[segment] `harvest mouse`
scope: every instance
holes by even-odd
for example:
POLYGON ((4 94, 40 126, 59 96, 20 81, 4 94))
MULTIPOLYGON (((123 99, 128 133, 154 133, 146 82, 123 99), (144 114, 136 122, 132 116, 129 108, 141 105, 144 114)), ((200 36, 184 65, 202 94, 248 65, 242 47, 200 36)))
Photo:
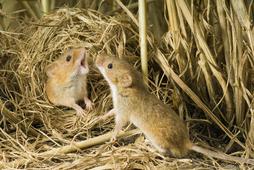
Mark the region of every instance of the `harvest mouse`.
POLYGON ((50 102, 56 105, 61 105, 65 106, 70 107, 76 110, 77 115, 81 116, 84 112, 82 108, 76 103, 79 100, 84 100, 87 109, 92 109, 93 105, 92 101, 88 98, 87 87, 87 75, 89 71, 87 58, 87 54, 84 48, 74 49, 68 49, 56 60, 50 64, 46 68, 46 73, 48 77, 46 84, 46 93, 50 102))
POLYGON ((144 84, 141 74, 134 69, 128 62, 112 57, 110 57, 105 54, 98 54, 96 61, 96 65, 110 86, 113 102, 113 109, 111 110, 103 116, 104 118, 111 115, 115 115, 115 123, 116 123, 112 138, 114 140, 117 134, 127 122, 131 122, 143 132, 146 137, 159 152, 167 154, 171 154, 176 157, 182 157, 186 155, 190 149, 191 150, 201 153, 205 155, 221 159, 242 163, 254 164, 254 160, 241 158, 227 155, 221 152, 212 151, 193 144, 190 140, 187 128, 185 124, 176 113, 156 97, 147 91, 147 89, 144 84))

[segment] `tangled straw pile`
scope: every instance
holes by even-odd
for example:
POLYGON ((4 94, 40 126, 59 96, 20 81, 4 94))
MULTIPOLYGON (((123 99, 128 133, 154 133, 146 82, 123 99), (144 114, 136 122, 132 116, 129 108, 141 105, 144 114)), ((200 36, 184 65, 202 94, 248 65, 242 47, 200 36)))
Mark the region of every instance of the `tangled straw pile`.
MULTIPOLYGON (((112 118, 105 121, 99 121, 98 116, 109 110, 112 105, 108 87, 93 65, 94 58, 99 51, 104 50, 108 55, 127 56, 138 69, 140 65, 139 59, 138 28, 129 21, 126 16, 110 17, 103 16, 96 12, 77 9, 60 9, 55 13, 47 16, 35 23, 26 22, 15 34, 7 32, 0 32, 1 36, 0 43, 3 49, 0 55, 0 83, 1 109, 3 116, 1 120, 0 138, 1 156, 1 167, 10 168, 70 169, 88 169, 92 168, 111 169, 150 169, 187 168, 200 167, 207 168, 224 166, 228 164, 219 165, 216 161, 202 160, 195 156, 191 156, 192 159, 182 159, 166 158, 154 150, 149 144, 145 143, 141 134, 138 138, 131 137, 125 138, 114 145, 110 144, 97 145, 81 150, 77 148, 76 152, 66 154, 60 153, 43 154, 56 148, 102 135, 112 130, 114 124, 112 118), (90 53, 90 71, 89 80, 91 98, 95 103, 95 109, 81 119, 77 118, 75 112, 64 107, 56 107, 51 105, 45 96, 44 85, 46 78, 44 71, 45 67, 62 53, 67 47, 85 47, 90 53)), ((166 103, 170 102, 173 95, 174 102, 179 101, 173 106, 177 107, 181 101, 178 95, 172 92, 172 87, 177 91, 176 86, 171 86, 164 74, 155 62, 151 59, 150 76, 150 90, 166 103)), ((186 107, 182 104, 179 108, 182 117, 188 117, 185 111, 186 107)), ((150 47, 150 55, 156 54, 150 47)), ((166 53, 169 49, 162 47, 166 53)), ((150 40, 151 47, 155 44, 150 40)))

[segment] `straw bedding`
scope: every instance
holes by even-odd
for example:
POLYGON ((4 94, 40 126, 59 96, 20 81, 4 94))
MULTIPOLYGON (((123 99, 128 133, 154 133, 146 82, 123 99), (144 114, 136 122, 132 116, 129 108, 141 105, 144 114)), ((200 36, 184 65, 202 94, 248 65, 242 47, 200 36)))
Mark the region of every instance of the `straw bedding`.
MULTIPOLYGON (((183 159, 164 157, 149 145, 141 134, 122 138, 116 144, 104 143, 66 154, 61 153, 47 154, 40 154, 56 148, 102 135, 112 130, 114 126, 113 117, 101 122, 97 117, 112 108, 112 103, 109 88, 93 64, 96 54, 103 50, 108 54, 120 57, 127 56, 132 64, 140 71, 140 65, 138 39, 138 28, 129 21, 126 16, 106 17, 94 11, 64 8, 43 18, 37 22, 27 21, 23 23, 23 27, 17 28, 17 33, 1 32, 0 46, 3 49, 0 54, 0 86, 1 106, 2 110, 0 135, 1 159, 1 168, 12 169, 18 168, 31 169, 143 169, 193 169, 207 169, 223 167, 230 169, 234 168, 238 165, 232 165, 211 159, 194 153, 183 159), (49 103, 45 94, 44 85, 46 78, 44 67, 56 59, 67 47, 85 47, 90 53, 90 58, 89 90, 91 98, 95 104, 95 109, 89 112, 82 118, 78 118, 73 110, 63 107, 56 107, 49 103)), ((150 90, 164 102, 169 104, 176 109, 182 110, 181 117, 189 119, 185 111, 186 107, 175 93, 170 81, 165 76, 152 59, 149 68, 150 90)), ((196 140, 203 136, 202 131, 198 133, 191 131, 191 136, 196 140)), ((194 121, 190 129, 197 129, 199 122, 194 121)), ((149 54, 154 55, 153 47, 149 46, 149 54)))

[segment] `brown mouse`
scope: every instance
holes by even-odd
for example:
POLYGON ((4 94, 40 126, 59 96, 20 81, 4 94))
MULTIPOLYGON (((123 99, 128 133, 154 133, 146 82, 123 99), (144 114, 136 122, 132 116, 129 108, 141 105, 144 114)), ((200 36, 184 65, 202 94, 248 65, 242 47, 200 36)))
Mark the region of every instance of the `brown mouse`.
POLYGON ((48 77, 46 84, 46 93, 50 102, 56 105, 61 105, 73 108, 79 116, 83 115, 84 111, 76 102, 80 100, 84 100, 87 109, 92 109, 93 105, 92 101, 88 98, 87 85, 87 75, 89 71, 87 57, 88 57, 85 48, 77 48, 79 49, 71 48, 73 49, 68 49, 57 59, 46 67, 46 73, 48 77))
POLYGON ((140 73, 138 72, 127 62, 114 57, 110 57, 104 54, 97 55, 96 65, 110 86, 113 102, 113 109, 103 116, 103 118, 115 114, 115 123, 116 123, 112 138, 114 140, 117 134, 127 122, 131 122, 143 132, 146 137, 159 152, 167 154, 170 153, 176 157, 181 157, 186 156, 189 151, 192 150, 203 154, 209 156, 221 159, 242 163, 254 164, 254 160, 231 156, 220 152, 211 151, 211 150, 203 148, 192 143, 189 138, 188 130, 185 124, 176 113, 156 97, 147 91, 140 73))

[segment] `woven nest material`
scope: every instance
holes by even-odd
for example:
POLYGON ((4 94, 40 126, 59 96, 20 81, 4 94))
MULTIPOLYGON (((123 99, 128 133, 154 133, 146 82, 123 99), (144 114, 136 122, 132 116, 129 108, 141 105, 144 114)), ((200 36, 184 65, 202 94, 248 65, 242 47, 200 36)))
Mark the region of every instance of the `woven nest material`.
MULTIPOLYGON (((109 88, 93 64, 96 54, 103 50, 108 54, 120 57, 127 56, 131 59, 131 62, 138 70, 140 65, 139 57, 138 28, 127 20, 127 16, 109 17, 105 17, 94 11, 89 11, 77 9, 61 9, 56 12, 43 18, 36 23, 26 22, 23 27, 18 30, 19 34, 15 34, 2 31, 1 36, 0 44, 3 50, 0 55, 1 71, 0 83, 1 89, 0 93, 2 104, 18 118, 17 122, 13 119, 3 116, 1 123, 0 143, 1 149, 1 166, 7 168, 18 168, 61 169, 154 169, 190 169, 194 167, 198 167, 204 169, 208 169, 219 166, 215 161, 204 159, 200 160, 200 156, 191 156, 185 159, 178 159, 165 157, 160 154, 147 143, 142 135, 127 137, 114 144, 105 143, 67 154, 40 154, 55 148, 92 138, 106 133, 112 130, 114 126, 113 117, 101 122, 97 117, 112 108, 112 103, 109 88), (63 107, 56 107, 49 103, 45 94, 44 87, 46 79, 45 70, 45 66, 55 60, 67 47, 84 47, 90 52, 90 65, 91 71, 89 75, 89 90, 91 98, 95 104, 95 109, 89 112, 82 118, 78 118, 73 110, 63 107), (30 133, 32 128, 34 133, 30 133)), ((171 89, 168 84, 161 84, 160 81, 164 76, 150 68, 151 85, 150 90, 164 101, 168 103, 171 89)))

